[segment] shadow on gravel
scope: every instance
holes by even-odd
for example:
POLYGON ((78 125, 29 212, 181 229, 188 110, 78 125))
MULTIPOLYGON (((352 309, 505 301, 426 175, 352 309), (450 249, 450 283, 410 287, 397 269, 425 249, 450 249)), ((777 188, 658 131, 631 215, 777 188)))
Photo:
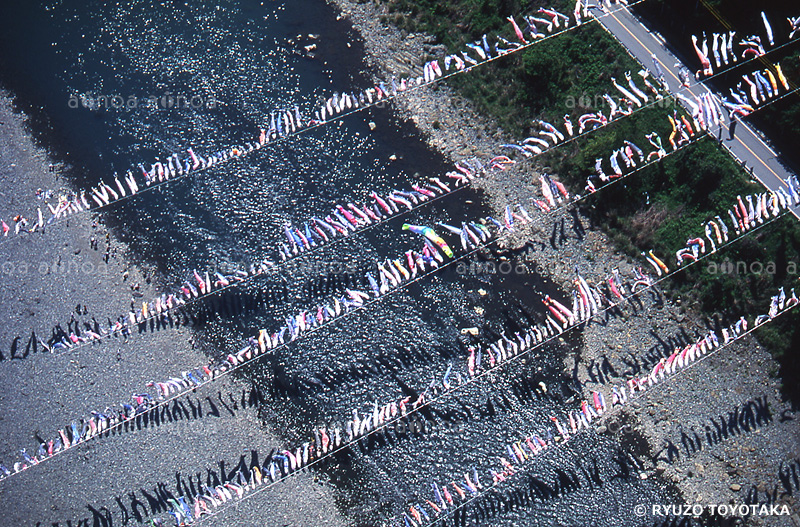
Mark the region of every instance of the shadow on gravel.
MULTIPOLYGON (((121 315, 112 321, 109 317, 102 325, 95 316, 89 316, 85 307, 78 306, 66 324, 58 323, 52 328, 46 341, 41 340, 33 330, 26 340, 21 336, 14 336, 6 353, 0 352, 0 360, 22 360, 37 354, 59 354, 77 351, 75 347, 93 344, 103 344, 112 338, 126 340, 135 332, 139 334, 156 332, 183 327, 203 327, 210 321, 230 319, 256 313, 288 301, 290 294, 287 285, 278 284, 270 288, 256 291, 225 290, 201 299, 192 304, 172 310, 167 313, 151 317, 134 325, 129 324, 129 315, 121 315), (117 321, 127 326, 110 334, 110 329, 117 321), (93 335, 101 335, 101 340, 94 339, 93 335)), ((348 273, 319 276, 307 280, 300 291, 300 302, 308 302, 328 296, 343 294, 346 288, 364 288, 368 285, 363 274, 348 273)), ((131 312, 140 313, 141 308, 131 302, 131 312)))
POLYGON ((800 492, 800 459, 794 459, 789 461, 781 461, 777 473, 779 483, 775 483, 771 489, 765 485, 761 488, 757 485, 752 485, 743 502, 748 505, 770 505, 778 503, 780 501, 786 502, 785 498, 794 496, 800 492))
POLYGON ((753 432, 772 423, 774 419, 766 394, 762 396, 748 401, 723 414, 710 418, 698 425, 685 430, 679 425, 680 437, 673 440, 666 440, 666 445, 655 457, 655 461, 675 462, 683 457, 688 458, 700 451, 718 444, 730 438, 753 432))
MULTIPOLYGON (((224 416, 237 417, 242 410, 258 407, 266 401, 264 394, 257 386, 242 389, 240 394, 217 392, 216 396, 197 397, 193 398, 188 394, 182 399, 175 399, 167 405, 144 411, 131 419, 124 421, 122 425, 106 431, 92 441, 144 430, 151 429, 177 422, 189 422, 219 418, 224 416)), ((34 436, 39 443, 46 443, 37 432, 34 436)), ((65 427, 67 435, 71 435, 69 427, 65 427)), ((207 421, 205 426, 212 426, 207 421)), ((106 410, 109 415, 113 412, 106 410)))
POLYGON ((690 337, 686 332, 682 326, 675 335, 661 335, 654 329, 650 329, 650 334, 658 343, 641 353, 636 350, 624 352, 620 351, 617 358, 612 362, 607 354, 592 360, 586 364, 576 361, 572 374, 573 382, 576 386, 581 386, 579 379, 586 377, 592 383, 607 384, 616 379, 633 377, 648 372, 663 358, 669 357, 676 348, 681 348, 697 339, 690 337))
MULTIPOLYGON (((569 494, 584 489, 596 489, 606 484, 621 480, 636 480, 635 468, 639 465, 631 458, 621 453, 614 458, 615 468, 603 470, 598 466, 598 460, 594 458, 581 459, 576 468, 556 468, 554 477, 548 478, 540 477, 530 474, 524 475, 520 481, 515 482, 514 487, 482 495, 469 505, 458 510, 443 520, 440 525, 447 526, 488 525, 495 518, 518 511, 524 513, 527 509, 556 500, 569 494)), ((558 523, 562 515, 556 511, 538 510, 536 516, 551 514, 553 524, 558 523)))
POLYGON ((48 523, 37 522, 35 527, 112 527, 130 525, 132 520, 141 524, 148 517, 160 514, 166 514, 172 507, 168 500, 176 500, 183 495, 188 503, 193 503, 193 496, 204 493, 204 487, 217 487, 228 481, 235 481, 240 473, 249 474, 252 467, 260 466, 260 453, 252 449, 248 460, 246 455, 241 455, 235 464, 230 465, 224 460, 218 461, 216 469, 206 469, 204 473, 185 474, 176 471, 174 483, 158 482, 154 487, 147 489, 143 488, 114 497, 115 507, 113 511, 106 506, 96 507, 91 504, 85 505, 91 516, 75 520, 48 523))
MULTIPOLYGON (((519 412, 524 405, 549 400, 559 402, 563 399, 553 387, 545 392, 536 378, 523 377, 514 381, 511 387, 511 393, 489 394, 477 400, 458 399, 458 409, 428 408, 419 416, 411 417, 381 431, 362 438, 351 446, 327 458, 325 462, 315 466, 312 470, 333 471, 350 465, 353 456, 358 457, 383 448, 418 439, 435 430, 438 434, 445 426, 453 435, 462 433, 461 424, 468 421, 493 420, 500 414, 519 412)), ((268 468, 259 464, 271 459, 274 451, 262 458, 254 449, 249 457, 242 455, 236 464, 229 465, 219 460, 217 469, 194 472, 176 472, 174 483, 162 481, 147 489, 128 490, 124 494, 111 498, 117 505, 98 507, 86 504, 91 516, 75 521, 57 522, 47 525, 62 527, 112 527, 126 525, 132 520, 141 522, 153 515, 165 515, 171 507, 169 501, 183 496, 188 504, 194 504, 194 496, 205 493, 204 485, 214 487, 229 481, 237 481, 240 472, 249 479, 251 467, 259 466, 263 473, 268 472, 268 468)), ((219 416, 227 412, 233 418, 242 408, 250 408, 264 402, 261 391, 244 389, 240 394, 227 393, 201 399, 187 399, 187 406, 173 404, 167 409, 152 416, 139 415, 123 432, 128 432, 179 420, 192 420, 219 416)), ((599 481, 599 471, 595 463, 573 472, 560 471, 558 479, 553 483, 541 483, 540 488, 546 490, 547 499, 553 499, 563 493, 583 488, 582 477, 587 483, 599 481)), ((620 463, 621 468, 627 467, 627 463, 620 463)))

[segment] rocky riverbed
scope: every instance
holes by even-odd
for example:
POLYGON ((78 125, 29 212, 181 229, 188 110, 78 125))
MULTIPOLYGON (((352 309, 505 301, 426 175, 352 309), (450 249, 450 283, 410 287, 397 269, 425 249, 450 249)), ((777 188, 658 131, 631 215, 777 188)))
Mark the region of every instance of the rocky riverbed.
MULTIPOLYGON (((60 324, 66 329, 71 310, 82 321, 96 315, 103 326, 108 313, 127 313, 132 302, 161 293, 157 273, 135 262, 127 247, 105 228, 100 215, 81 214, 51 229, 15 238, 0 239, 0 267, 3 271, 0 301, 5 307, 5 322, 0 329, 0 438, 0 461, 8 465, 20 458, 19 448, 26 447, 33 455, 39 438, 57 438, 57 430, 114 402, 128 400, 151 380, 204 363, 208 357, 190 327, 154 328, 126 338, 119 336, 101 344, 91 344, 66 352, 49 353, 35 341, 49 339, 48 329, 60 324)), ((2 525, 124 525, 153 516, 166 516, 164 496, 185 494, 185 485, 216 477, 242 463, 257 462, 283 442, 263 424, 256 404, 249 403, 253 391, 249 382, 228 377, 187 397, 182 403, 168 406, 158 419, 137 419, 133 425, 52 458, 0 484, 0 500, 4 504, 2 525)), ((48 152, 32 139, 27 117, 14 108, 14 99, 4 93, 0 98, 0 185, 3 194, 0 217, 9 218, 10 211, 36 209, 36 189, 70 188, 61 173, 69 169, 53 160, 48 152)), ((238 525, 298 526, 343 525, 330 489, 317 475, 301 474, 288 483, 245 503, 234 512, 238 525)), ((229 515, 207 520, 208 525, 231 525, 229 515)))
MULTIPOLYGON (((695 365, 674 380, 659 387, 627 409, 607 430, 643 461, 642 477, 661 478, 678 486, 687 504, 779 503, 789 505, 794 525, 800 525, 797 500, 800 451, 800 424, 793 405, 781 397, 777 364, 757 341, 757 333, 695 365)), ((580 382, 609 382, 634 373, 636 369, 670 354, 685 338, 703 333, 709 323, 696 313, 660 294, 657 300, 642 298, 642 305, 622 304, 618 314, 601 323, 590 323, 582 333, 582 345, 564 357, 564 370, 580 382)), ((634 266, 645 265, 620 254, 602 232, 588 227, 588 220, 577 211, 552 214, 503 242, 506 249, 529 248, 533 266, 570 292, 576 266, 588 281, 602 281, 614 267, 629 277, 634 266)), ((443 82, 400 94, 392 104, 423 131, 429 145, 455 162, 469 157, 491 155, 508 136, 443 82)), ((410 34, 384 22, 387 13, 382 3, 330 0, 360 33, 376 76, 383 79, 421 69, 422 57, 442 55, 443 51, 428 35, 410 34), (418 57, 416 65, 407 57, 418 57)), ((478 179, 475 184, 497 216, 508 203, 516 203, 535 193, 539 173, 535 161, 520 164, 493 177, 478 179)), ((789 525, 788 518, 757 514, 746 519, 749 525, 789 525)))

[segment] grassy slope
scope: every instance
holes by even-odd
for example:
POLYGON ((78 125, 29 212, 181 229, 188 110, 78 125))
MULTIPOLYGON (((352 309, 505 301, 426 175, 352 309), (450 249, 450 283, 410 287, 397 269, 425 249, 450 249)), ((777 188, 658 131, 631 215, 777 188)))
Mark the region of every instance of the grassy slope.
MULTIPOLYGON (((701 223, 719 213, 729 225, 726 210, 738 195, 762 190, 711 138, 707 138, 667 158, 664 162, 644 170, 588 201, 587 212, 603 227, 618 247, 633 256, 651 247, 674 267, 674 252, 690 238, 702 234, 701 223)), ((606 92, 617 95, 609 81, 612 74, 622 79, 624 71, 638 71, 638 65, 596 24, 587 24, 576 30, 452 79, 451 84, 463 95, 473 100, 481 111, 497 119, 503 128, 521 138, 528 132, 531 118, 539 117, 559 125, 565 112, 575 116, 592 109, 593 98, 606 92)), ((776 287, 797 280, 797 275, 787 276, 792 261, 800 265, 800 227, 794 219, 784 219, 735 244, 708 260, 675 277, 669 284, 669 294, 703 312, 737 316, 743 312, 762 313, 776 287), (720 273, 709 262, 723 263, 726 259, 743 262, 749 270, 758 270, 758 262, 775 262, 776 275, 720 273)), ((408 29, 433 34, 452 51, 486 32, 512 38, 505 17, 512 13, 532 13, 539 3, 508 0, 455 0, 445 3, 428 0, 389 0, 396 22, 408 29)), ((597 156, 607 158, 611 150, 629 137, 646 151, 643 134, 658 130, 667 147, 669 107, 653 107, 539 158, 546 169, 581 190, 597 156)), ((788 375, 798 375, 798 368, 793 369, 790 353, 798 348, 800 317, 796 312, 759 331, 760 340, 782 361, 788 375)), ((800 121, 790 113, 779 117, 799 129, 800 121)), ((783 70, 799 80, 790 62, 783 70)))

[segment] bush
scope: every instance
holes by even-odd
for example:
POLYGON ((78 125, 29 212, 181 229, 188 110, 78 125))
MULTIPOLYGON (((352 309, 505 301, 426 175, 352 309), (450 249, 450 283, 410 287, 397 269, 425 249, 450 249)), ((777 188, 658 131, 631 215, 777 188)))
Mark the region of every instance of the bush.
MULTIPOLYGON (((674 268, 674 252, 685 245, 686 240, 703 234, 702 223, 719 214, 730 227, 726 212, 738 196, 764 190, 713 140, 708 137, 627 178, 602 194, 602 200, 590 197, 584 203, 584 210, 620 250, 640 260, 640 251, 652 249, 674 268)), ((543 119, 559 125, 564 114, 576 114, 576 109, 595 112, 595 97, 606 93, 617 96, 610 77, 623 79, 627 70, 636 74, 640 66, 597 24, 586 25, 448 80, 461 95, 473 100, 478 110, 496 119, 502 128, 521 138, 530 131, 531 119, 543 119)), ((666 293, 673 298, 679 297, 707 316, 719 313, 728 318, 765 312, 771 297, 782 283, 797 283, 797 276, 788 276, 789 263, 800 264, 800 227, 793 216, 776 221, 771 226, 738 241, 704 263, 692 266, 669 282, 666 293), (775 262, 776 274, 715 272, 714 264, 724 263, 724 258, 744 263, 749 268, 754 262, 775 262)), ((505 16, 529 12, 542 3, 522 0, 390 0, 390 8, 413 16, 419 29, 435 36, 452 51, 487 32, 491 36, 500 32, 507 37, 510 32, 505 16)), ((607 156, 629 138, 645 151, 644 134, 656 131, 663 139, 665 148, 671 127, 666 118, 675 108, 650 107, 537 158, 564 182, 581 193, 596 158, 607 156)), ((783 376, 795 376, 800 373, 800 361, 793 361, 793 351, 800 349, 800 314, 781 317, 758 332, 761 341, 781 362, 783 376)), ((761 117, 770 121, 770 129, 781 129, 788 146, 800 143, 800 105, 792 98, 761 117)), ((784 71, 790 78, 800 78, 800 63, 795 59, 784 61, 784 71)), ((683 4, 691 3, 685 23, 692 24, 704 18, 694 8, 695 1, 674 0, 683 4)), ((555 7, 569 13, 574 3, 556 2, 555 7)), ((669 11, 662 0, 652 0, 654 8, 669 11)), ((788 383, 800 399, 800 384, 788 383)))

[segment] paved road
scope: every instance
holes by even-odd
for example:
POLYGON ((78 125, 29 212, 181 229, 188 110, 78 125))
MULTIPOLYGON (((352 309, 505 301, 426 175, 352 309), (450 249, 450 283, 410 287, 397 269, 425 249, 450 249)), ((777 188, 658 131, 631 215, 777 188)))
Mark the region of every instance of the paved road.
MULTIPOLYGON (((664 46, 662 41, 649 31, 626 7, 625 9, 616 9, 606 16, 601 16, 601 11, 595 11, 602 26, 618 40, 644 65, 653 72, 653 54, 658 62, 665 75, 667 84, 673 92, 682 87, 678 74, 683 64, 664 46)), ((731 124, 728 120, 715 134, 729 152, 751 172, 753 176, 766 187, 774 190, 781 186, 787 187, 785 181, 791 174, 778 160, 775 151, 761 139, 756 131, 745 122, 734 123, 734 138, 729 137, 731 124)), ((692 86, 683 89, 695 96, 712 90, 701 83, 697 83, 693 81, 692 86)), ((800 206, 793 208, 793 212, 800 220, 800 206)), ((693 72, 696 68, 686 67, 693 72)))

